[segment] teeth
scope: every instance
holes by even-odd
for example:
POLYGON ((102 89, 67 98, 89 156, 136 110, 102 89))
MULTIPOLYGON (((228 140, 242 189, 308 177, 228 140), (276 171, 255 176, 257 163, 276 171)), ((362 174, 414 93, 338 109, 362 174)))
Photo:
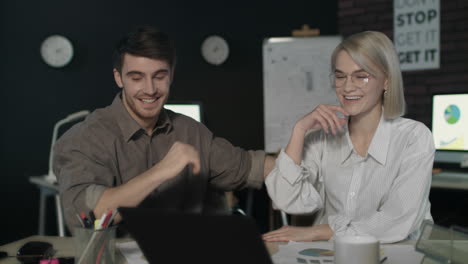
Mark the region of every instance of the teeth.
POLYGON ((356 100, 361 98, 361 96, 345 96, 346 99, 351 100, 356 100))
POLYGON ((155 99, 139 99, 146 103, 152 103, 157 100, 155 99))

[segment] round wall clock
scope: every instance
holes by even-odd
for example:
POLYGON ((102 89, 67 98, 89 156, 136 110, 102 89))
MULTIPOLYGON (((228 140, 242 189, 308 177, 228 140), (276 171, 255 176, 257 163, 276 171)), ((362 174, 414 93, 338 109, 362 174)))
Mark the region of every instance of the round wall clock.
POLYGON ((40 52, 43 59, 45 63, 52 67, 58 68, 66 66, 72 60, 73 56, 73 46, 69 39, 63 36, 59 35, 51 35, 44 40, 41 45, 40 52))
POLYGON ((220 65, 226 61, 229 55, 229 47, 227 41, 223 38, 217 35, 213 35, 206 38, 203 42, 201 46, 201 52, 204 59, 209 63, 215 65, 220 65))

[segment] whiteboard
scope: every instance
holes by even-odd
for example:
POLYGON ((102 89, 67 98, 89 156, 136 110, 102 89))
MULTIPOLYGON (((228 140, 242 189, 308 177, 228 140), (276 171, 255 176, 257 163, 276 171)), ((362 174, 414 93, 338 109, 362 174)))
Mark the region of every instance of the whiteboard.
POLYGON ((265 149, 268 153, 276 152, 287 145, 294 125, 301 117, 310 112, 319 104, 338 104, 335 91, 330 82, 330 60, 333 50, 342 40, 341 36, 322 36, 306 38, 270 38, 265 40, 263 44, 263 66, 264 88, 264 127, 265 149))

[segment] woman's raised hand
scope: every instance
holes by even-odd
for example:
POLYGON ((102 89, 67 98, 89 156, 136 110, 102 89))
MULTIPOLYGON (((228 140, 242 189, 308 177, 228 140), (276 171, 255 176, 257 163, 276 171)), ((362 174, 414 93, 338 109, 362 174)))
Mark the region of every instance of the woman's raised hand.
POLYGON ((327 134, 331 132, 335 134, 348 122, 346 117, 350 115, 340 106, 321 104, 316 107, 313 111, 306 115, 300 120, 296 123, 296 128, 301 129, 305 132, 309 130, 323 129, 327 134), (342 118, 337 115, 337 112, 342 113, 346 118, 342 118))

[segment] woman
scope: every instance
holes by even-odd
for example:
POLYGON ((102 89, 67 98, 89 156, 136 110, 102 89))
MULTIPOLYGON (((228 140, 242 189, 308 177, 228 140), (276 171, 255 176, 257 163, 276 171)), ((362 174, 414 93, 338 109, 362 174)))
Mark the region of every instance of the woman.
POLYGON ((291 214, 318 212, 314 225, 310 227, 284 227, 263 235, 265 241, 302 241, 325 240, 341 235, 373 235, 383 242, 394 242, 415 237, 423 220, 432 220, 428 198, 431 182, 431 173, 435 149, 430 131, 422 123, 401 117, 405 110, 402 77, 397 56, 391 41, 383 33, 367 31, 350 36, 339 45, 332 54, 332 72, 331 77, 340 105, 320 105, 296 123, 286 149, 281 151, 276 162, 276 166, 266 179, 268 192, 276 208, 291 214))

